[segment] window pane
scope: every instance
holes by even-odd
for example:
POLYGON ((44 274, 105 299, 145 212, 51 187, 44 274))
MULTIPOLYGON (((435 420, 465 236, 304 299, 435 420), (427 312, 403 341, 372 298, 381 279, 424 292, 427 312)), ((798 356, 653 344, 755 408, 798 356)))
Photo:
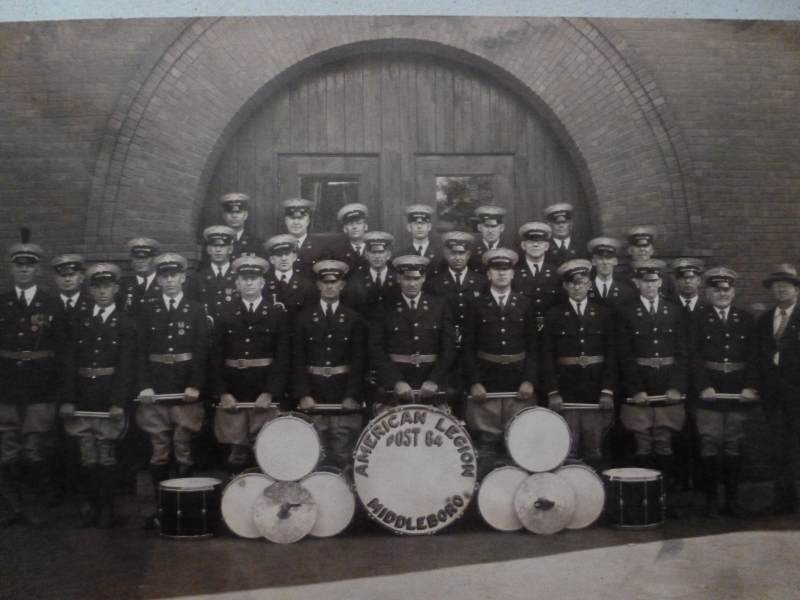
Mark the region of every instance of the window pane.
POLYGON ((359 202, 359 183, 357 177, 349 176, 325 175, 301 175, 301 197, 314 202, 315 210, 309 230, 310 233, 341 233, 341 226, 336 217, 338 211, 343 205, 359 202))
POLYGON ((477 222, 474 217, 474 210, 480 205, 494 205, 494 177, 490 175, 473 175, 471 176, 436 176, 436 185, 437 211, 440 231, 458 230, 471 232, 476 231, 477 222))

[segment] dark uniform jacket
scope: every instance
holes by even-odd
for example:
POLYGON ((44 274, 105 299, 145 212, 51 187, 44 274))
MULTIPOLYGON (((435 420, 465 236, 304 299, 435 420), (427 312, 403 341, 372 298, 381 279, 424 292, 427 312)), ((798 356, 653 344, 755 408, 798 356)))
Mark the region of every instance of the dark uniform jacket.
POLYGON ((663 395, 669 389, 676 389, 682 393, 686 392, 688 369, 687 365, 688 349, 683 311, 675 305, 660 299, 656 314, 652 316, 639 297, 634 303, 618 309, 619 325, 618 349, 624 388, 629 397, 644 390, 649 396, 663 395), (640 365, 636 362, 636 358, 667 358, 674 357, 676 362, 656 368, 640 365))
POLYGON ((206 378, 207 355, 209 344, 207 320, 204 305, 191 300, 184 296, 174 310, 174 315, 170 315, 162 296, 150 299, 142 305, 137 326, 137 393, 151 387, 157 394, 172 394, 183 393, 188 386, 202 391, 206 378), (192 359, 171 364, 151 361, 150 354, 174 355, 192 353, 192 359))
POLYGON ((294 267, 295 272, 310 278, 314 278, 313 265, 317 262, 329 258, 329 251, 325 246, 323 240, 313 238, 310 233, 305 239, 303 244, 297 251, 297 257, 294 267))
POLYGON ((366 361, 367 337, 364 321, 356 311, 340 303, 329 324, 320 303, 307 307, 297 316, 292 343, 292 393, 297 401, 306 396, 311 396, 317 403, 338 404, 348 397, 360 402, 366 361), (349 372, 327 376, 309 373, 306 367, 336 367, 346 365, 350 367, 349 372))
POLYGON ((81 318, 92 315, 94 306, 94 302, 92 298, 83 294, 79 294, 78 300, 68 309, 65 305, 63 300, 59 294, 55 296, 59 302, 62 312, 60 317, 66 325, 66 332, 70 342, 74 337, 77 325, 81 318))
MULTIPOLYGON (((232 253, 230 258, 231 262, 242 256, 256 256, 267 259, 267 253, 263 246, 263 240, 252 234, 245 231, 238 240, 234 240, 232 253)), ((207 267, 211 261, 204 263, 204 267, 207 267)), ((203 256, 207 256, 206 252, 203 256)))
POLYGON ((485 275, 469 270, 462 274, 460 287, 457 286, 449 268, 445 267, 441 272, 427 279, 425 283, 426 291, 431 294, 446 299, 453 315, 454 324, 462 330, 468 313, 470 300, 480 296, 487 287, 487 279, 485 275))
POLYGON ((206 270, 199 271, 194 279, 196 283, 196 300, 200 302, 205 306, 207 314, 216 324, 223 311, 230 307, 235 306, 240 299, 240 295, 236 285, 236 276, 230 266, 224 276, 218 278, 210 265, 206 270))
POLYGON ((560 283, 560 278, 557 273, 557 267, 545 261, 537 277, 534 277, 523 255, 514 269, 514 278, 512 282, 512 289, 523 294, 531 299, 534 312, 540 326, 548 310, 559 302, 563 289, 560 283))
POLYGON ((290 355, 288 318, 286 311, 263 300, 253 314, 249 313, 246 304, 240 300, 235 305, 225 308, 214 328, 212 337, 210 390, 212 395, 218 397, 226 393, 232 394, 237 402, 253 402, 263 393, 272 393, 273 401, 278 402, 285 393, 288 377, 290 355), (271 358, 273 362, 268 366, 241 368, 225 365, 225 360, 258 359, 271 358))
POLYGON ((349 268, 348 277, 350 276, 363 265, 368 265, 364 252, 367 247, 362 244, 362 253, 359 255, 354 249, 349 239, 346 235, 336 239, 330 248, 328 253, 331 259, 340 261, 346 263, 349 268))
MULTIPOLYGON (((616 266, 614 270, 614 279, 619 281, 625 285, 629 286, 638 297, 638 289, 634 281, 634 272, 631 261, 616 266)), ((662 275, 662 284, 659 290, 659 296, 663 299, 669 300, 675 298, 677 294, 672 276, 669 272, 662 275)))
POLYGON ((373 280, 369 266, 363 266, 350 276, 341 295, 341 302, 360 313, 368 321, 372 321, 372 314, 378 305, 386 300, 391 301, 399 299, 401 293, 397 278, 397 273, 388 266, 385 279, 379 288, 373 280))
MULTIPOLYGON (((437 242, 432 239, 434 238, 429 238, 429 243, 424 255, 430 261, 426 268, 426 277, 430 277, 438 273, 442 270, 446 268, 446 264, 443 247, 437 242)), ((402 249, 395 256, 417 255, 416 245, 414 242, 412 245, 402 249)))
POLYGON ((776 340, 773 331, 774 307, 767 310, 758 318, 756 331, 757 335, 758 360, 760 379, 760 386, 757 388, 761 394, 765 410, 769 411, 779 402, 795 403, 800 396, 800 303, 796 304, 780 339, 776 340), (775 366, 774 359, 776 353, 779 353, 779 364, 775 366))
MULTIPOLYGON (((483 254, 489 250, 483 239, 480 239, 473 248, 468 263, 468 268, 479 273, 484 273, 488 270, 482 260, 483 254)), ((502 236, 501 236, 494 248, 511 248, 509 246, 502 236)))
POLYGON ((588 299, 592 302, 601 306, 615 308, 633 303, 637 298, 637 294, 630 286, 620 282, 616 277, 613 277, 610 287, 608 287, 605 299, 602 295, 602 290, 597 287, 595 279, 593 277, 591 287, 588 293, 588 299))
POLYGON ((450 310, 444 299, 421 293, 416 310, 412 313, 404 297, 379 305, 370 328, 370 354, 380 385, 390 389, 399 381, 404 381, 416 390, 427 380, 433 380, 443 389, 445 382, 445 375, 455 356, 455 331, 450 310), (392 361, 388 354, 405 355, 437 355, 435 362, 414 364, 392 361))
POLYGON ((486 291, 470 302, 470 309, 463 332, 462 347, 465 369, 464 375, 469 385, 481 383, 488 392, 516 392, 523 381, 529 381, 538 387, 538 339, 537 326, 530 299, 517 292, 511 292, 506 300, 505 307, 502 312, 490 291, 486 291), (524 361, 505 364, 486 360, 478 357, 477 352, 499 355, 526 354, 524 361))
POLYGON ((282 303, 292 323, 295 317, 302 309, 319 299, 319 291, 313 279, 306 275, 295 271, 289 282, 280 282, 279 273, 273 269, 269 273, 266 278, 262 294, 267 303, 282 303))
POLYGON ((70 345, 69 366, 65 383, 65 396, 63 401, 75 404, 77 410, 96 411, 107 412, 113 405, 127 410, 131 400, 140 390, 134 390, 135 370, 135 324, 130 316, 124 314, 117 308, 102 322, 102 318, 92 316, 93 306, 91 311, 76 319, 74 323, 74 335, 70 345), (92 375, 80 374, 79 369, 95 369, 114 368, 114 373, 110 375, 92 375))
POLYGON ((136 275, 130 275, 122 278, 120 282, 120 288, 115 300, 116 306, 125 313, 131 315, 134 319, 138 318, 139 310, 143 302, 155 298, 160 298, 162 295, 162 290, 155 276, 149 287, 145 290, 138 282, 136 275))
POLYGON ((579 252, 575 239, 571 236, 569 248, 565 250, 560 249, 555 238, 551 240, 545 256, 546 261, 558 267, 567 261, 582 258, 584 258, 583 252, 579 252))
POLYGON ((615 319, 611 309, 587 301, 582 318, 578 316, 571 302, 565 301, 548 311, 542 333, 541 361, 545 394, 558 391, 566 403, 598 404, 601 391, 606 390, 613 394, 617 387, 617 357, 615 319), (603 362, 584 365, 571 365, 559 364, 558 358, 573 358, 582 356, 591 357, 603 357, 603 362))
POLYGON ((48 356, 31 360, 22 360, 7 356, 0 356, 0 402, 6 404, 32 404, 57 402, 63 380, 63 357, 66 350, 67 332, 63 307, 59 298, 46 293, 37 287, 37 292, 26 307, 20 305, 15 289, 0 294, 0 352, 48 352, 48 356))
MULTIPOLYGON (((698 394, 711 386, 717 393, 738 394, 745 388, 758 389, 757 348, 755 332, 755 320, 751 312, 731 305, 727 310, 727 318, 724 324, 720 318, 717 310, 711 305, 706 303, 701 306, 699 301, 690 317, 690 378, 691 388, 698 394), (724 363, 745 363, 745 369, 726 372, 705 367, 705 362, 724 363)), ((708 403, 695 397, 698 407, 709 410, 722 410, 746 408, 753 405, 751 403, 743 404, 737 401, 716 400, 708 403)))

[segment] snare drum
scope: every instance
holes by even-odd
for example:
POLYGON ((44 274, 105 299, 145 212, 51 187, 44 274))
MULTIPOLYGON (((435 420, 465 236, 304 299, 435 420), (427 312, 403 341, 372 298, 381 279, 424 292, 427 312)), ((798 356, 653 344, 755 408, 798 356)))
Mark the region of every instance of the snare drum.
POLYGON ((256 499, 262 494, 264 490, 275 482, 272 478, 255 470, 251 470, 235 477, 226 487, 222 494, 221 507, 222 518, 229 529, 238 536, 252 539, 261 537, 260 531, 256 528, 252 515, 252 509, 256 499))
POLYGON ((530 474, 522 468, 511 466, 505 466, 493 470, 482 479, 477 495, 477 501, 479 512, 488 525, 499 531, 515 531, 521 529, 523 526, 514 509, 514 500, 516 492, 520 484, 527 479, 530 474))
POLYGON ((603 511, 605 504, 605 488, 602 480, 591 467, 576 464, 563 466, 553 473, 563 478, 572 488, 575 494, 575 507, 572 517, 565 527, 569 529, 579 529, 589 527, 599 518, 603 511))
POLYGON ((665 521, 666 500, 661 472, 652 469, 634 468, 618 468, 604 471, 602 475, 605 483, 606 497, 606 517, 613 528, 637 530, 659 527, 665 521))
POLYGON ((505 441, 509 454, 516 464, 526 470, 533 473, 550 471, 559 467, 568 456, 570 448, 570 435, 567 423, 559 414, 544 408, 531 407, 518 412, 508 423, 505 433, 505 441))
POLYGON ((278 481, 298 481, 313 472, 322 457, 322 450, 319 435, 315 427, 306 416, 295 413, 282 413, 265 423, 257 437, 255 445, 255 454, 257 462, 265 474, 278 481))
POLYGON ((404 405, 386 411, 372 420, 361 434, 354 452, 354 481, 357 494, 371 518, 395 533, 417 535, 434 533, 450 525, 463 514, 473 496, 476 482, 476 460, 474 447, 468 434, 458 421, 448 414, 433 407, 422 405, 404 405))
POLYGON ((165 480, 159 484, 159 502, 158 517, 161 537, 177 539, 204 539, 216 536, 220 520, 221 479, 196 477, 165 480))
POLYGON ((323 538, 335 536, 343 531, 351 522, 354 514, 356 502, 351 486, 345 477, 339 473, 331 470, 314 472, 300 481, 301 485, 311 493, 317 505, 317 514, 315 523, 309 533, 313 537, 323 538))

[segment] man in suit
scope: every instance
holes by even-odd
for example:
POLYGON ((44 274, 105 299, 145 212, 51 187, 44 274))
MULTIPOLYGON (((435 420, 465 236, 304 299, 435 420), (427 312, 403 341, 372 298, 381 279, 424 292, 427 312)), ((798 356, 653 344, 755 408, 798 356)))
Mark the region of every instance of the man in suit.
POLYGON ((570 457, 574 459, 583 458, 586 463, 601 472, 605 467, 601 440, 613 421, 613 396, 617 386, 617 362, 615 322, 611 310, 588 301, 591 263, 583 258, 564 262, 558 270, 568 299, 548 311, 542 333, 541 361, 544 392, 548 395, 549 409, 562 413, 569 427, 571 440, 570 457), (577 404, 597 404, 597 409, 564 409, 564 403, 577 404))
POLYGON ((399 298, 400 288, 397 282, 397 273, 388 262, 392 256, 392 246, 394 239, 391 234, 380 231, 369 231, 364 235, 365 255, 368 264, 362 266, 349 276, 347 285, 342 292, 341 297, 342 303, 357 311, 369 322, 376 307, 385 300, 399 298))
POLYGON ((569 260, 580 258, 581 252, 571 238, 573 227, 572 215, 574 210, 572 205, 568 203, 558 203, 545 208, 545 217, 552 230, 552 240, 547 251, 546 260, 557 267, 569 260))
POLYGON ((160 251, 161 246, 159 242, 151 238, 139 237, 128 241, 126 246, 130 254, 133 275, 124 277, 120 281, 120 289, 117 295, 116 303, 118 308, 131 315, 135 320, 141 305, 145 300, 159 297, 162 291, 156 277, 153 261, 160 251))
POLYGON ((416 204, 404 207, 404 214, 407 220, 407 229, 412 237, 412 245, 401 250, 397 256, 414 255, 426 257, 428 261, 425 272, 427 277, 434 275, 444 268, 444 259, 443 248, 436 241, 431 239, 430 234, 432 230, 432 220, 436 210, 428 205, 416 204))
POLYGON ((262 240, 252 234, 245 231, 245 226, 248 218, 251 199, 247 194, 235 192, 222 195, 219 201, 221 207, 224 224, 234 230, 233 247, 230 257, 230 261, 243 256, 264 256, 262 244, 262 240))
MULTIPOLYGON (((269 255, 269 261, 273 268, 267 276, 263 294, 268 302, 282 304, 288 314, 291 329, 295 317, 304 308, 317 300, 319 293, 312 279, 307 275, 307 269, 299 266, 298 255, 298 242, 296 237, 286 234, 270 237, 264 245, 269 255)), ((308 270, 313 272, 309 265, 308 270)))
POLYGON ((330 252, 331 258, 347 264, 351 274, 367 263, 365 252, 366 247, 364 237, 368 230, 368 209, 365 205, 358 203, 344 205, 337 213, 337 218, 342 224, 344 235, 336 240, 330 252))
MULTIPOLYGON (((419 390, 419 401, 432 404, 435 394, 445 388, 447 372, 455 356, 455 331, 450 310, 445 300, 422 292, 429 258, 415 255, 395 257, 393 264, 398 273, 398 281, 402 293, 399 299, 379 305, 370 328, 369 349, 379 384, 389 391, 393 391, 396 398, 405 404, 417 401, 411 390, 419 390)), ((440 400, 434 403, 446 409, 446 401, 440 400)))
POLYGON ((718 471, 724 471, 725 495, 725 512, 734 516, 743 516, 744 512, 738 503, 737 496, 741 464, 740 443, 744 436, 744 424, 747 418, 747 410, 756 403, 758 382, 757 349, 754 317, 748 310, 732 306, 738 275, 732 269, 717 266, 705 272, 706 297, 709 302, 696 305, 691 318, 691 349, 690 376, 691 387, 698 392, 698 396, 689 398, 695 408, 696 431, 700 437, 700 461, 707 516, 714 517, 718 515, 717 496, 718 471), (735 398, 723 398, 721 393, 735 398))
POLYGON ((470 391, 467 401, 466 422, 478 441, 479 476, 483 476, 494 467, 497 457, 502 454, 503 433, 507 424, 518 411, 535 404, 534 387, 538 379, 538 343, 536 322, 531 300, 518 292, 512 291, 511 284, 515 274, 513 267, 518 260, 518 254, 510 249, 496 248, 482 254, 490 287, 471 300, 470 309, 465 320, 463 338, 464 375, 470 391), (507 398, 487 398, 487 393, 509 393, 507 398))
POLYGON ((588 244, 588 250, 591 256, 591 263, 594 269, 594 277, 591 281, 591 286, 588 292, 588 299, 592 302, 599 305, 614 308, 632 303, 636 298, 635 292, 627 285, 622 284, 619 280, 614 277, 614 270, 618 263, 618 255, 622 245, 619 240, 609 237, 598 237, 591 240, 588 244))
POLYGON ((764 312, 757 321, 758 357, 762 401, 777 447, 774 487, 775 491, 772 509, 777 514, 794 514, 798 508, 798 493, 796 488, 798 439, 800 428, 800 312, 797 307, 800 282, 795 267, 788 263, 776 266, 762 284, 771 290, 775 303, 775 308, 764 312))
POLYGON ((236 284, 236 275, 232 267, 232 258, 236 231, 228 226, 218 225, 206 228, 202 234, 206 242, 206 252, 211 261, 207 268, 199 270, 196 277, 196 299, 204 305, 208 316, 216 323, 222 313, 228 308, 235 305, 239 298, 239 294, 236 284))
POLYGON ((682 309, 658 296, 666 263, 657 259, 633 262, 634 281, 639 291, 639 299, 633 304, 619 308, 619 357, 624 388, 632 401, 622 406, 621 417, 624 426, 634 434, 636 444, 635 459, 640 466, 659 469, 663 474, 669 490, 675 487, 675 463, 671 437, 683 427, 685 414, 682 396, 686 392, 688 347, 682 309), (664 400, 650 406, 649 396, 664 396, 664 400))
POLYGON ((340 302, 340 295, 346 284, 347 264, 341 261, 326 260, 315 263, 316 283, 320 293, 320 301, 304 309, 297 317, 292 342, 292 393, 299 409, 308 412, 320 432, 327 462, 339 468, 344 468, 352 464, 352 455, 362 424, 362 416, 358 412, 363 395, 363 385, 365 372, 367 336, 364 321, 358 313, 340 302), (341 413, 336 414, 316 413, 317 404, 340 405, 341 413))
POLYGON ((73 338, 70 345, 70 368, 66 376, 64 397, 59 412, 64 421, 64 432, 77 440, 80 450, 81 475, 84 500, 81 509, 80 527, 95 525, 101 528, 110 528, 116 524, 114 506, 115 486, 118 480, 116 444, 126 429, 126 418, 133 390, 134 368, 135 328, 131 318, 115 307, 114 300, 119 288, 120 269, 114 264, 100 263, 90 266, 86 273, 92 298, 91 309, 88 313, 76 318, 73 338), (108 413, 108 417, 76 416, 76 411, 108 413))
POLYGON ((475 209, 475 215, 478 221, 477 228, 480 235, 480 241, 475 246, 471 254, 468 265, 471 270, 481 273, 485 273, 486 268, 483 262, 482 257, 485 252, 492 249, 500 247, 508 247, 501 239, 505 228, 503 220, 508 211, 502 207, 486 205, 488 206, 481 206, 475 209))
POLYGON ((545 314, 553 306, 558 303, 561 289, 557 272, 557 267, 546 261, 546 253, 549 246, 552 233, 550 226, 544 223, 532 222, 523 225, 519 230, 520 244, 524 254, 523 259, 516 264, 512 288, 530 298, 539 330, 543 326, 545 314))
POLYGON ((226 467, 232 473, 239 473, 247 466, 255 438, 270 416, 276 414, 275 405, 282 399, 287 385, 289 365, 289 327, 286 312, 281 306, 264 301, 262 293, 269 264, 263 258, 246 256, 236 259, 231 267, 237 289, 236 300, 222 311, 213 330, 211 349, 211 369, 210 386, 211 394, 219 399, 219 407, 216 411, 214 426, 217 442, 230 445, 226 467), (253 409, 240 409, 238 403, 254 403, 253 409))
POLYGON ((29 232, 24 228, 21 243, 12 245, 8 250, 13 288, 0 296, 0 491, 11 509, 0 516, 0 528, 16 522, 24 522, 36 528, 44 524, 44 502, 50 487, 51 470, 47 460, 50 438, 55 424, 57 399, 63 383, 62 362, 65 354, 66 334, 63 306, 58 298, 42 291, 37 284, 43 250, 39 245, 29 243, 29 232))
POLYGON ((284 221, 288 234, 295 238, 297 244, 296 253, 296 262, 294 269, 309 279, 313 279, 313 264, 327 257, 326 252, 320 241, 311 239, 308 232, 314 205, 311 201, 300 198, 284 200, 281 205, 284 210, 284 221))

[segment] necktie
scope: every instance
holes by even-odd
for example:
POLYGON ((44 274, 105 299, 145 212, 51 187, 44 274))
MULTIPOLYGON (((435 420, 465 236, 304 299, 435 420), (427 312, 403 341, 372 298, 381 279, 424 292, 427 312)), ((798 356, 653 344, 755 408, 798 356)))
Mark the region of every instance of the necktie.
POLYGON ((326 308, 325 313, 326 319, 329 325, 331 322, 333 317, 333 313, 332 306, 330 303, 326 303, 326 308))
POLYGON ((608 288, 607 283, 603 283, 602 296, 604 298, 608 297, 607 296, 607 290, 608 288))
POLYGON ((19 302, 20 306, 25 307, 27 307, 27 303, 24 291, 22 289, 20 292, 19 298, 19 302))
POLYGON ((66 302, 66 308, 67 310, 71 310, 73 308, 74 304, 72 298, 68 298, 66 302))
POLYGON ((538 277, 539 273, 539 266, 538 264, 534 264, 534 274, 533 272, 534 277, 538 277))
POLYGON ((251 314, 253 314, 254 310, 254 304, 251 302, 250 301, 248 312, 251 314))
POLYGON ((142 296, 146 295, 147 287, 147 282, 145 279, 143 282, 139 284, 139 290, 142 296))
POLYGON ((456 283, 457 287, 460 287, 461 285, 461 273, 459 272, 458 271, 455 275, 456 279, 456 283))
POLYGON ((498 302, 500 310, 503 311, 505 307, 505 295, 503 295, 498 298, 499 302, 498 302))
POLYGON ((103 310, 105 309, 101 309, 97 314, 95 318, 98 324, 103 324, 104 320, 103 316, 105 311, 103 310))
POLYGON ((169 312, 170 316, 174 314, 175 310, 175 302, 174 298, 171 298, 169 302, 169 312))
POLYGON ((412 312, 416 311, 416 304, 415 300, 410 300, 410 308, 412 312))
POLYGON ((783 334, 785 330, 788 323, 788 314, 784 309, 780 310, 780 315, 781 319, 777 330, 775 333, 775 339, 779 339, 783 334))
POLYGON ((423 254, 423 247, 421 246, 417 246, 417 255, 422 256, 423 254))
POLYGON ((222 271, 221 268, 217 267, 216 270, 216 277, 217 281, 221 281, 223 277, 222 271))
POLYGON ((286 275, 284 274, 282 274, 280 278, 280 282, 282 283, 286 283, 286 275))
POLYGON ((581 309, 581 305, 580 303, 576 303, 576 307, 577 315, 580 317, 578 318, 582 318, 583 314, 581 309))
POLYGON ((688 299, 686 300, 685 301, 685 308, 687 311, 691 311, 691 301, 692 300, 688 299))
POLYGON ((726 324, 726 314, 725 310, 720 310, 719 313, 720 319, 722 320, 723 324, 726 324))
POLYGON ((382 287, 382 283, 381 274, 379 273, 378 272, 375 282, 378 288, 380 288, 382 287))
POLYGON ((362 256, 362 252, 363 246, 357 246, 355 249, 358 255, 361 256, 362 256))
POLYGON ((654 306, 654 302, 650 302, 649 314, 652 316, 655 315, 656 312, 654 306))

